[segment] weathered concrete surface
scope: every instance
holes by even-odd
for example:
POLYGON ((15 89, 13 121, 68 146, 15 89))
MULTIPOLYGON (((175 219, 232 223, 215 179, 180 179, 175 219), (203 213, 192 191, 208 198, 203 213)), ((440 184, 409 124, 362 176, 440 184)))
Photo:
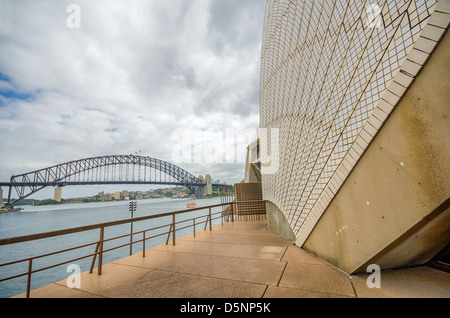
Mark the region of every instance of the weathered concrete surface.
MULTIPOLYGON (((102 275, 85 273, 81 273, 81 286, 78 290, 68 288, 65 280, 31 291, 31 298, 95 298, 99 297, 128 298, 273 298, 279 297, 304 298, 352 298, 361 296, 368 297, 409 297, 413 296, 426 297, 450 297, 450 275, 431 268, 423 267, 419 272, 399 271, 397 275, 381 273, 382 290, 369 290, 365 284, 365 276, 352 277, 335 268, 297 247, 290 241, 267 231, 265 221, 227 223, 213 227, 213 231, 198 231, 195 237, 191 235, 178 239, 176 245, 161 245, 147 250, 145 258, 139 253, 103 266, 102 275)), ((16 297, 25 297, 24 293, 16 297)))
POLYGON ((431 57, 385 123, 326 210, 303 246, 307 250, 348 273, 365 271, 366 264, 375 263, 384 268, 400 267, 423 264, 442 249, 450 240, 450 219, 447 200, 450 194, 450 106, 450 74, 449 70, 450 52, 450 36, 447 32, 431 57))
POLYGON ((276 205, 269 201, 266 201, 267 225, 268 230, 272 232, 282 236, 294 242, 295 242, 295 236, 288 222, 283 214, 276 205))
POLYGON ((359 298, 397 298, 401 297, 416 298, 446 298, 450 297, 449 291, 450 287, 450 274, 434 269, 426 267, 407 268, 406 269, 381 272, 380 288, 368 288, 366 282, 369 274, 352 275, 352 280, 355 291, 359 298))

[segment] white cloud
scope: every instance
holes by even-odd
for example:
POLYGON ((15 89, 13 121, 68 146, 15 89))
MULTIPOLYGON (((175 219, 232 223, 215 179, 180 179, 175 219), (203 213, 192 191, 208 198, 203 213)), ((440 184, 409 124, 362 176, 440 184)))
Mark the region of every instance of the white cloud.
MULTIPOLYGON (((258 120, 259 58, 265 0, 225 1, 221 0, 75 1, 81 7, 81 29, 70 29, 66 26, 67 6, 74 1, 10 1, 1 1, 0 14, 0 127, 2 158, 0 162, 0 180, 7 180, 11 174, 21 173, 59 163, 91 156, 109 154, 125 154, 140 150, 142 154, 170 161, 172 151, 171 134, 176 128, 184 127, 225 129, 229 127, 256 128, 258 120), (17 96, 4 94, 12 90, 17 96)), ((239 182, 243 176, 243 164, 194 165, 189 164, 185 168, 195 174, 209 174, 229 182, 239 182)))

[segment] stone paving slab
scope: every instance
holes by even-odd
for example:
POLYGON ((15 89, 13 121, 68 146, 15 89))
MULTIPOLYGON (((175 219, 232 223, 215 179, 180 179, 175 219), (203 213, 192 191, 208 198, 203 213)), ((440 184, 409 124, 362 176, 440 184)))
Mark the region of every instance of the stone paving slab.
POLYGON ((363 298, 450 298, 450 274, 430 267, 423 266, 419 267, 398 270, 382 271, 380 274, 380 288, 368 288, 366 282, 369 274, 352 275, 352 281, 358 297, 363 298))
POLYGON ((311 291, 350 297, 356 297, 349 276, 334 268, 328 265, 322 264, 288 263, 285 271, 279 285, 281 287, 285 287, 305 289, 311 291))
POLYGON ((203 254, 230 257, 238 257, 256 259, 274 260, 279 261, 285 252, 286 248, 279 246, 270 246, 252 245, 240 244, 238 249, 234 244, 224 243, 214 243, 202 241, 178 241, 176 246, 168 245, 162 245, 154 248, 155 250, 168 251, 174 251, 186 253, 203 254))
POLYGON ((152 251, 147 253, 145 259, 139 254, 114 262, 114 264, 137 266, 141 268, 151 268, 165 271, 225 279, 269 285, 277 284, 282 274, 285 264, 279 261, 262 260, 248 258, 219 256, 213 255, 181 252, 159 251, 152 251))
MULTIPOLYGON (((77 289, 69 289, 64 280, 31 291, 31 297, 50 298, 94 298, 98 297, 129 298, 306 298, 402 297, 450 297, 450 275, 427 267, 413 270, 401 270, 382 273, 382 288, 377 290, 367 288, 366 281, 368 275, 348 275, 294 245, 291 241, 267 231, 265 221, 245 221, 215 225, 212 230, 201 231, 177 239, 174 246, 171 242, 148 249, 144 258, 141 252, 103 266, 102 275, 97 275, 95 268, 93 274, 81 273, 81 287, 77 289)), ((25 297, 24 293, 15 297, 25 297)))

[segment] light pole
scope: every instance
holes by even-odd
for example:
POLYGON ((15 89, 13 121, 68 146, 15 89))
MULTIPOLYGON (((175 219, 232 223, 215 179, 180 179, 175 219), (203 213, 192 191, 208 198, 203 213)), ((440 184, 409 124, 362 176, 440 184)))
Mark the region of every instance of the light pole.
MULTIPOLYGON (((136 211, 137 206, 137 202, 132 201, 132 202, 129 203, 129 210, 131 214, 131 215, 132 220, 134 216, 134 212, 136 211)), ((130 257, 132 254, 132 250, 133 232, 133 222, 131 222, 130 225, 130 257)))

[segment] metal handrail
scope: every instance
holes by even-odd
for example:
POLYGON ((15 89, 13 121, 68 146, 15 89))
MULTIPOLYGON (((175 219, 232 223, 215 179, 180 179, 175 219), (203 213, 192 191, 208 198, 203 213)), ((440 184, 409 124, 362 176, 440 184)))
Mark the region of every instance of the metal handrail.
POLYGON ((172 235, 172 244, 175 245, 176 239, 176 231, 191 227, 193 227, 194 237, 195 235, 195 226, 205 223, 204 230, 206 230, 209 222, 209 230, 212 231, 212 220, 222 218, 222 224, 225 216, 234 223, 235 219, 236 203, 243 203, 260 202, 265 200, 258 200, 254 201, 235 201, 200 207, 187 209, 147 216, 138 217, 83 226, 27 235, 0 239, 0 246, 32 241, 47 238, 100 229, 100 236, 98 241, 54 252, 23 259, 1 264, 0 267, 26 262, 28 262, 28 271, 24 273, 0 279, 0 282, 28 275, 27 280, 26 297, 29 298, 31 286, 31 274, 66 264, 75 261, 86 258, 93 257, 89 273, 93 272, 95 262, 98 256, 97 267, 97 274, 101 276, 102 270, 103 254, 116 249, 142 242, 144 247, 142 247, 143 257, 145 257, 145 242, 158 236, 167 235, 166 244, 167 245, 172 235), (137 222, 164 217, 172 216, 172 222, 164 225, 106 239, 104 237, 104 232, 105 228, 124 224, 137 222), (95 245, 95 252, 90 254, 39 269, 33 269, 33 260, 82 248, 89 247, 95 245), (104 243, 128 236, 132 237, 142 233, 142 238, 136 241, 132 241, 123 245, 115 246, 105 250, 104 243), (202 210, 208 209, 208 213, 204 215, 180 221, 176 221, 176 215, 202 210), (222 211, 212 213, 211 209, 219 206, 231 206, 231 214, 224 215, 222 211), (169 231, 146 237, 146 232, 170 226, 169 231), (189 221, 193 221, 193 225, 188 225, 178 228, 176 226, 189 221), (205 221, 196 223, 196 220, 207 217, 205 221), (222 215, 213 218, 217 213, 222 215))

